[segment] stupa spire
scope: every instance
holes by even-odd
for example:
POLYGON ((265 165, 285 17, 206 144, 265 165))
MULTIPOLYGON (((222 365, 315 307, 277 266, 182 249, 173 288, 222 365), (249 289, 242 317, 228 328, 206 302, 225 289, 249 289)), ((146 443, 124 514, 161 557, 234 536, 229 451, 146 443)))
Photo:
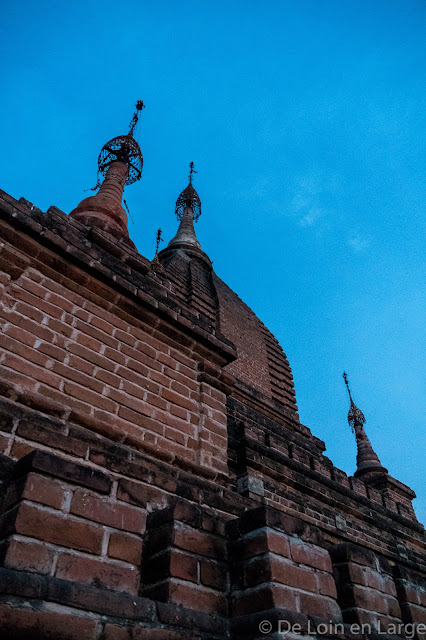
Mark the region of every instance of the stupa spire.
POLYGON ((99 228, 132 245, 129 237, 126 212, 122 205, 122 198, 125 185, 132 184, 141 178, 143 163, 143 157, 139 145, 133 137, 140 113, 145 106, 140 99, 136 105, 136 110, 129 125, 129 133, 112 139, 103 146, 98 159, 98 180, 95 189, 99 187, 99 191, 96 195, 83 199, 75 209, 69 215, 88 226, 99 228), (102 176, 104 180, 101 185, 102 176))
POLYGON ((201 246, 196 236, 194 224, 198 219, 201 214, 201 202, 197 192, 194 188, 192 182, 194 173, 197 173, 194 168, 194 162, 189 163, 190 172, 188 178, 188 185, 181 193, 176 201, 175 214, 180 223, 177 233, 168 244, 168 249, 175 248, 186 248, 190 249, 201 250, 201 246))
POLYGON ((382 472, 387 473, 387 469, 383 468, 377 455, 373 449, 370 441, 364 429, 364 425, 366 421, 364 414, 355 404, 352 397, 348 381, 347 374, 343 372, 343 376, 347 389, 350 402, 350 407, 348 413, 348 422, 356 438, 357 448, 357 470, 354 475, 360 476, 368 472, 382 472))

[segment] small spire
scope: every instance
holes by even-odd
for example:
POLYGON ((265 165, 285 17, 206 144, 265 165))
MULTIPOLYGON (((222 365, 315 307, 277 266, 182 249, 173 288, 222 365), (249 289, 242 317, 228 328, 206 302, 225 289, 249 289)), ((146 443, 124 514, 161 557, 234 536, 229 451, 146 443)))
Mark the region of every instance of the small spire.
POLYGON ((91 227, 99 228, 134 246, 129 238, 126 212, 122 205, 124 187, 137 181, 141 178, 143 163, 143 157, 139 145, 133 135, 140 113, 144 107, 143 101, 139 100, 136 105, 136 110, 130 123, 129 133, 112 139, 103 146, 98 158, 98 179, 96 187, 100 189, 96 195, 83 199, 73 211, 71 211, 70 216, 91 227), (104 179, 101 185, 101 175, 104 179))
POLYGON ((155 255, 152 261, 151 262, 151 267, 152 271, 154 271, 158 273, 162 273, 164 272, 164 268, 158 257, 160 243, 163 242, 162 233, 162 231, 160 227, 157 231, 156 236, 156 246, 155 255))
POLYGON ((180 223, 178 230, 175 236, 168 244, 168 248, 186 248, 194 250, 201 250, 201 246, 196 236, 194 226, 194 221, 197 221, 201 213, 201 202, 198 194, 192 184, 193 174, 197 173, 194 168, 194 164, 192 161, 189 165, 190 169, 188 186, 183 190, 176 201, 175 214, 180 223))
POLYGON ((175 213, 178 220, 182 221, 186 209, 191 208, 194 222, 197 221, 201 214, 201 202, 197 192, 194 188, 192 182, 194 173, 199 173, 194 168, 194 162, 189 162, 190 172, 188 177, 189 181, 188 185, 180 194, 176 202, 175 213))
POLYGON ((387 473, 387 469, 382 466, 378 457, 373 449, 370 441, 364 429, 364 425, 366 421, 364 414, 355 404, 352 397, 348 381, 347 375, 344 371, 343 376, 350 400, 350 407, 348 413, 348 422, 352 431, 355 435, 357 444, 357 470, 354 475, 360 476, 368 472, 383 472, 387 473))

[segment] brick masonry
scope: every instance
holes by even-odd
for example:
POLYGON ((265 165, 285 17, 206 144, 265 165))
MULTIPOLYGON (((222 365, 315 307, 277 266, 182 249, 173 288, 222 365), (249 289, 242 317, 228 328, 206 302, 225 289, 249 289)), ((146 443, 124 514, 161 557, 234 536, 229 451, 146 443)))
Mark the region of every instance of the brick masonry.
POLYGON ((299 636, 312 637, 326 622, 341 626, 326 635, 353 638, 352 624, 369 625, 371 636, 390 625, 417 625, 417 636, 422 638, 426 601, 424 531, 412 510, 413 491, 384 472, 362 479, 347 476, 324 455, 325 445, 300 423, 289 363, 276 340, 249 309, 212 271, 208 261, 178 251, 168 257, 164 273, 152 272, 149 262, 128 244, 71 219, 53 206, 46 214, 1 192, 0 249, 0 637, 111 640, 150 638, 159 640, 277 638, 279 619, 299 625, 299 636), (267 635, 259 633, 259 624, 266 619, 272 626, 267 635))

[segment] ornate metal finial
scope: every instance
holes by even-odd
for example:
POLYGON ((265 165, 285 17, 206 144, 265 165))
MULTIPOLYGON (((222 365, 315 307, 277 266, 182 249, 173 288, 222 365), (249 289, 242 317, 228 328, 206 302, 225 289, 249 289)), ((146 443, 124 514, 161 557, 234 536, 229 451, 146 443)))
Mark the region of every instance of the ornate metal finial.
POLYGON ((190 162, 189 165, 190 169, 189 178, 189 184, 192 184, 192 177, 193 173, 198 173, 194 168, 194 162, 190 162))
POLYGON ((155 254, 158 255, 160 242, 163 242, 162 233, 162 231, 160 227, 157 231, 156 238, 156 250, 155 254))
POLYGON ((145 106, 142 100, 138 100, 136 104, 136 110, 134 114, 130 123, 129 136, 133 136, 134 130, 138 122, 140 112, 145 108, 145 106))
POLYGON ((364 415, 361 410, 357 407, 353 401, 348 381, 347 375, 344 371, 343 376, 348 391, 350 402, 350 408, 348 414, 348 422, 353 432, 354 432, 356 424, 361 426, 365 424, 366 420, 364 415))
POLYGON ((184 213, 187 208, 192 209, 193 219, 196 222, 201 214, 201 201, 197 193, 192 184, 193 173, 199 173, 194 168, 194 163, 190 162, 189 184, 181 193, 177 199, 175 211, 176 217, 180 222, 183 218, 184 213))
POLYGON ((100 153, 98 160, 98 187, 100 184, 100 176, 105 177, 108 170, 112 162, 117 161, 124 163, 128 169, 128 173, 125 182, 126 185, 132 184, 141 178, 143 163, 143 157, 139 145, 133 137, 133 133, 139 118, 139 114, 145 106, 141 100, 136 103, 136 111, 131 121, 129 133, 114 138, 104 145, 100 153))

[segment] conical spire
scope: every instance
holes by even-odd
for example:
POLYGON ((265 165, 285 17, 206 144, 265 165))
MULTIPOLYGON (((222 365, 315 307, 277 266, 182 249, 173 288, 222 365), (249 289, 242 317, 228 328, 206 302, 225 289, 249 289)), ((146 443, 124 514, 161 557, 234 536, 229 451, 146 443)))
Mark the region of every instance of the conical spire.
POLYGON ((99 228, 130 244, 127 222, 127 215, 122 205, 122 198, 125 185, 131 184, 140 179, 143 165, 143 158, 140 148, 133 135, 140 113, 144 107, 143 101, 137 101, 136 110, 131 121, 128 134, 116 137, 105 144, 100 153, 98 160, 98 181, 95 189, 99 187, 99 191, 96 195, 83 199, 75 209, 69 215, 88 226, 99 228), (102 184, 100 184, 101 176, 105 178, 102 184))
POLYGON ((361 410, 357 407, 353 401, 346 373, 342 373, 348 391, 350 402, 350 406, 348 414, 348 422, 352 430, 355 434, 357 445, 357 470, 354 475, 360 476, 368 472, 382 472, 387 473, 387 469, 382 466, 378 457, 373 449, 370 441, 364 429, 364 425, 366 420, 361 410))
POLYGON ((181 192, 176 202, 175 212, 180 224, 177 232, 168 245, 167 249, 176 248, 201 250, 201 246, 196 236, 194 224, 198 219, 201 214, 201 202, 197 193, 192 184, 193 174, 197 173, 194 169, 194 164, 192 161, 189 166, 190 167, 189 180, 188 186, 181 192))

